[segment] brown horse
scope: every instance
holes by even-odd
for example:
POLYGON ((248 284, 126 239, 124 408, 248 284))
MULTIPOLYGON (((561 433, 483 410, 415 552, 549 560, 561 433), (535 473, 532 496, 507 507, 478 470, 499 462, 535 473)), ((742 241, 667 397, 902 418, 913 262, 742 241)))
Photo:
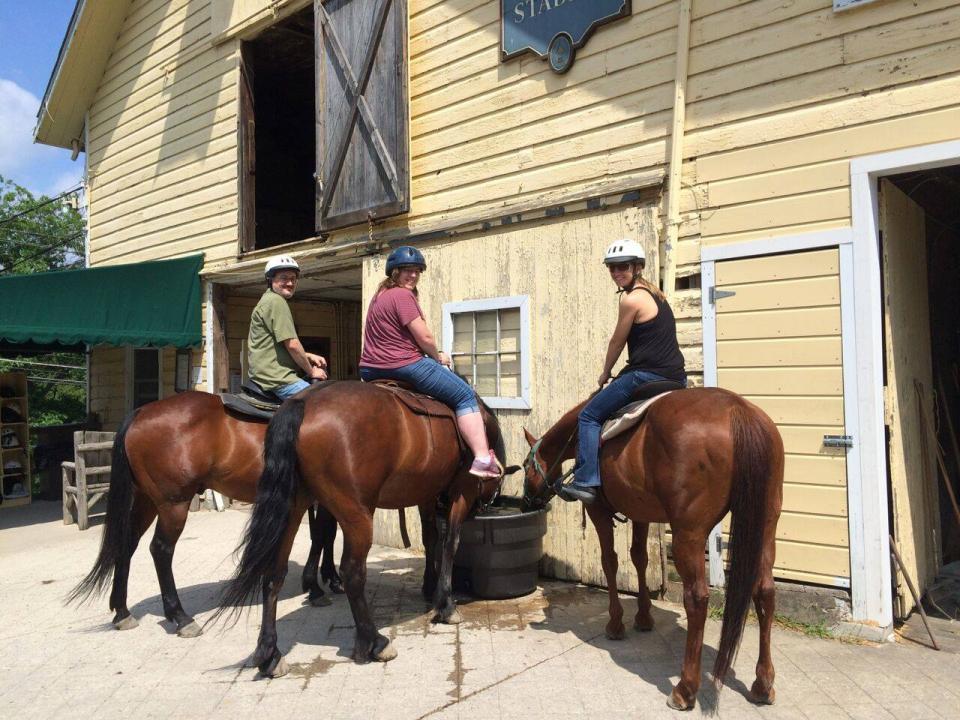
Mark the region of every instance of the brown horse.
MULTIPOLYGON (((644 580, 647 562, 646 541, 649 522, 669 522, 673 533, 673 559, 683 584, 683 600, 688 622, 685 654, 679 681, 667 702, 676 709, 692 709, 700 686, 703 633, 708 606, 708 585, 705 575, 704 548, 710 532, 729 510, 732 514, 730 558, 720 643, 714 669, 715 682, 721 686, 736 654, 752 596, 760 624, 760 652, 750 699, 758 703, 774 703, 774 670, 769 646, 775 601, 773 575, 776 528, 781 509, 784 459, 782 440, 774 423, 762 410, 734 393, 716 388, 680 390, 656 401, 639 427, 611 439, 601 449, 602 498, 586 508, 598 534, 609 596, 609 619, 605 634, 612 639, 624 638, 623 612, 616 586, 618 559, 614 549, 613 516, 617 511, 633 521, 631 556, 640 578, 635 630, 652 630, 651 603, 644 580)), ((538 440, 526 433, 531 449, 525 463, 524 499, 530 506, 542 506, 554 493, 562 461, 575 457, 577 419, 584 402, 568 412, 538 440)))
MULTIPOLYGON (((257 502, 240 547, 244 551, 234 579, 226 591, 215 617, 234 607, 237 613, 263 587, 263 621, 253 660, 263 674, 278 678, 288 670, 277 647, 276 606, 296 528, 305 509, 316 500, 330 511, 343 530, 344 546, 340 570, 356 627, 353 657, 356 662, 387 661, 396 656, 396 651, 374 625, 365 597, 366 561, 372 542, 374 509, 419 506, 427 564, 422 589, 425 598, 433 597, 434 622, 457 623, 460 619, 451 592, 451 574, 460 528, 477 501, 491 501, 500 483, 480 481, 466 472, 470 462, 461 450, 453 418, 416 415, 393 392, 370 383, 343 381, 312 389, 286 402, 270 423, 265 444, 265 468, 259 484, 257 502), (442 556, 438 564, 435 513, 441 495, 448 509, 442 556)), ((499 460, 503 462, 503 444, 496 418, 481 404, 488 436, 499 460)))
MULTIPOLYGON (((183 610, 172 573, 173 553, 186 521, 191 498, 209 488, 241 501, 254 502, 256 495, 256 485, 263 468, 262 452, 267 423, 241 416, 225 408, 218 397, 204 392, 187 392, 147 404, 129 415, 116 435, 112 455, 110 490, 100 552, 90 573, 69 593, 67 601, 82 600, 101 592, 113 575, 110 609, 115 611, 113 625, 120 630, 135 628, 138 624, 127 607, 128 574, 131 560, 141 537, 157 517, 158 521, 150 547, 160 586, 165 617, 175 623, 180 637, 193 637, 202 633, 198 624, 183 610)), ((322 576, 335 592, 340 583, 331 557, 336 524, 323 508, 318 508, 316 518, 311 518, 312 549, 303 574, 303 587, 313 605, 330 604, 316 578, 321 551, 326 546, 322 576)))

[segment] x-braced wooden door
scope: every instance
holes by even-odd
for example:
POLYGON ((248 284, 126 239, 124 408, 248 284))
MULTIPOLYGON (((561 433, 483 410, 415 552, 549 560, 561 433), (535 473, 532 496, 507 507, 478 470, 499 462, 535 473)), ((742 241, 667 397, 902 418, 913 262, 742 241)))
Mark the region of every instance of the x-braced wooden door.
POLYGON ((316 222, 318 233, 409 211, 409 180, 406 0, 314 0, 316 29, 317 204, 316 222))

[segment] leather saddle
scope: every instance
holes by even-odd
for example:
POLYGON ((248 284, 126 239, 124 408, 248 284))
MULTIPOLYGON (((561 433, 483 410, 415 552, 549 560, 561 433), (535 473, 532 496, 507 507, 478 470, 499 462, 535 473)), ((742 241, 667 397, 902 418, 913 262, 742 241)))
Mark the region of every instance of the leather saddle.
POLYGON ((274 414, 282 403, 281 399, 271 392, 265 390, 253 381, 248 379, 246 383, 241 385, 241 394, 221 393, 220 398, 225 407, 246 417, 261 420, 271 420, 274 414))
POLYGON ((456 423, 456 414, 449 406, 434 398, 416 391, 407 383, 390 379, 372 381, 369 383, 392 393, 395 397, 414 413, 423 416, 441 418, 447 418, 456 423))

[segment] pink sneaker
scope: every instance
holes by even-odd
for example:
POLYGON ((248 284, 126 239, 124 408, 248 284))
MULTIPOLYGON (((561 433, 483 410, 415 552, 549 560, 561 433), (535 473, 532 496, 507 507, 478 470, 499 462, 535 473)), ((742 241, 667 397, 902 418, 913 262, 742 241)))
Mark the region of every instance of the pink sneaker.
POLYGON ((469 473, 480 478, 498 478, 501 474, 500 469, 495 456, 492 452, 486 459, 475 458, 469 470, 469 473))

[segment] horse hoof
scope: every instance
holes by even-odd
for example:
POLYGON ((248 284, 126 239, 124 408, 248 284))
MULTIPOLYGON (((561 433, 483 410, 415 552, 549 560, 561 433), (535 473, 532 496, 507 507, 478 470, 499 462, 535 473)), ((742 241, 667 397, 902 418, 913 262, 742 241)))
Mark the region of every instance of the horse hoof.
POLYGON ((611 627, 606 628, 605 633, 606 638, 613 641, 622 641, 625 637, 625 630, 622 624, 620 624, 619 627, 609 628, 611 627))
POLYGON ((281 657, 275 666, 273 670, 266 673, 270 678, 274 679, 282 677, 289 673, 289 667, 285 660, 281 657))
POLYGON ((328 583, 328 587, 331 592, 335 594, 344 594, 344 589, 342 583, 339 579, 334 579, 336 580, 332 580, 328 583))
POLYGON ((374 660, 385 663, 397 657, 398 652, 389 640, 386 645, 378 652, 375 651, 372 656, 374 660))
POLYGON ((182 638, 194 638, 199 636, 203 633, 201 627, 194 621, 190 621, 189 623, 177 629, 177 635, 182 638))
POLYGON ((332 605, 332 600, 324 594, 319 596, 313 597, 309 597, 308 600, 309 605, 316 607, 326 607, 332 605))
POLYGON ((760 705, 772 705, 775 703, 776 695, 775 691, 772 687, 765 693, 757 689, 757 683, 755 682, 748 695, 748 698, 752 703, 760 705))
POLYGON ((437 624, 459 625, 462 621, 462 617, 458 610, 454 609, 453 611, 446 615, 442 612, 437 612, 432 619, 432 623, 437 624))
POLYGON ((128 615, 123 618, 115 621, 113 624, 116 630, 120 631, 131 630, 138 627, 139 623, 133 615, 128 615))
POLYGON ((695 700, 688 702, 679 694, 675 688, 667 699, 666 704, 672 709, 680 711, 688 711, 693 709, 695 705, 695 700))
POLYGON ((640 632, 649 632, 653 630, 654 624, 652 620, 643 620, 637 619, 634 623, 634 627, 635 631, 640 632))

